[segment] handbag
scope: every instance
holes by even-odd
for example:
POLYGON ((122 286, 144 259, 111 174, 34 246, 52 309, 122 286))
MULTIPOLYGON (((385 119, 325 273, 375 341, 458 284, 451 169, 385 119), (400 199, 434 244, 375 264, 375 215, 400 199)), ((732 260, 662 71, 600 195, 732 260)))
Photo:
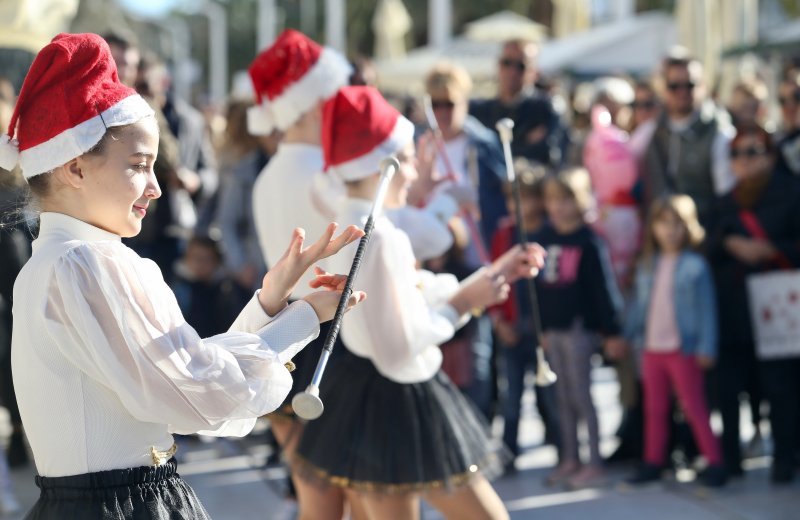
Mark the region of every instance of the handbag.
MULTIPOLYGON (((756 355, 759 360, 768 360, 785 358, 800 357, 800 270, 794 269, 792 264, 786 256, 781 253, 773 260, 779 269, 750 275, 746 279, 750 311, 756 348, 756 355)), ((768 236, 754 213, 748 210, 741 210, 739 216, 746 229, 754 238, 766 240, 768 236)))

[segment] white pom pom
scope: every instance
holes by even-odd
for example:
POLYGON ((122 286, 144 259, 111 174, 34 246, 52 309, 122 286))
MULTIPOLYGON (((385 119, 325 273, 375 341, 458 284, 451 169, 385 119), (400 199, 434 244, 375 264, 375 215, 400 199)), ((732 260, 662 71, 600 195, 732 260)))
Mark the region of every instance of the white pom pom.
POLYGON ((247 120, 248 132, 253 135, 270 135, 275 128, 274 121, 271 113, 266 108, 261 105, 255 105, 247 109, 247 120))
POLYGON ((0 138, 0 168, 7 170, 12 170, 17 164, 19 160, 19 148, 17 140, 12 140, 7 134, 3 134, 0 138))

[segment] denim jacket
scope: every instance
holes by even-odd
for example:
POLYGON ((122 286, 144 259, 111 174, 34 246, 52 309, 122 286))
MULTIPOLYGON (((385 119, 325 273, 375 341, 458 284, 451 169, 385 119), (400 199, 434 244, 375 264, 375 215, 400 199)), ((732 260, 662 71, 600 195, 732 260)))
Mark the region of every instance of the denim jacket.
MULTIPOLYGON (((717 310, 714 285, 709 266, 703 257, 695 253, 686 251, 680 254, 675 268, 674 279, 674 294, 675 314, 681 342, 681 351, 687 355, 704 355, 716 358, 718 347, 718 331, 717 310)), ((640 265, 636 275, 634 299, 631 303, 625 322, 625 337, 638 347, 644 347, 645 332, 656 268, 659 259, 657 256, 652 265, 640 265)))
POLYGON ((506 178, 506 173, 503 153, 501 145, 496 133, 482 125, 479 121, 471 116, 467 116, 463 129, 471 146, 476 150, 479 198, 478 202, 481 215, 480 230, 488 249, 488 247, 501 218, 507 215, 506 200, 503 190, 503 183, 506 178))

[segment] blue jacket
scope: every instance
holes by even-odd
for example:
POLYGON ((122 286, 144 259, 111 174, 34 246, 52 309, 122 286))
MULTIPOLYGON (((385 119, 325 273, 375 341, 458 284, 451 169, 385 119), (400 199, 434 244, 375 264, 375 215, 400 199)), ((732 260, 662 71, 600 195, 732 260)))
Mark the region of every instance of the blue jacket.
POLYGON ((505 162, 501 145, 496 133, 483 125, 474 117, 468 115, 463 128, 471 147, 476 149, 478 178, 479 207, 481 215, 480 227, 487 249, 498 226, 500 219, 507 215, 506 201, 503 191, 503 183, 506 178, 505 162))
MULTIPOLYGON (((718 349, 718 333, 717 310, 714 285, 710 269, 705 259, 694 252, 683 252, 679 257, 676 265, 674 277, 675 290, 674 294, 675 314, 681 340, 681 349, 684 354, 716 357, 718 349)), ((628 340, 639 347, 644 346, 645 330, 654 281, 655 267, 659 260, 657 256, 652 265, 641 265, 636 274, 634 299, 631 304, 625 322, 625 335, 628 340)))

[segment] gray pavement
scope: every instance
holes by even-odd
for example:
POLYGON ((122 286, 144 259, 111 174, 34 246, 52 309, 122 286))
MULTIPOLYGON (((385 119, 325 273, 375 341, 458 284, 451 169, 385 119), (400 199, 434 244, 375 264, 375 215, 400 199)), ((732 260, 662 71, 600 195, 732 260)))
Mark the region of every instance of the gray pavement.
MULTIPOLYGON (((688 471, 667 482, 636 489, 626 488, 621 482, 630 469, 609 469, 609 485, 603 488, 572 491, 546 488, 542 482, 555 460, 554 449, 541 445, 543 431, 534 411, 532 392, 527 392, 520 440, 528 449, 517 461, 518 473, 496 480, 495 485, 514 519, 556 519, 625 520, 629 519, 668 520, 678 519, 783 520, 800 519, 800 478, 790 486, 775 488, 768 483, 769 456, 746 460, 746 477, 733 481, 722 490, 708 490, 688 480, 688 471)), ((194 440, 181 442, 179 471, 194 488, 213 518, 227 520, 274 519, 294 519, 295 507, 291 501, 283 499, 285 472, 281 467, 263 467, 270 450, 261 443, 264 424, 254 434, 244 440, 222 439, 207 443, 194 440)), ((599 411, 604 453, 610 453, 614 447, 612 435, 620 416, 616 395, 617 387, 610 369, 595 369, 594 398, 599 411)), ((32 506, 38 493, 33 481, 34 469, 28 468, 11 472, 19 499, 25 508, 32 506)), ((747 411, 743 409, 743 437, 748 438, 751 434, 747 411)), ((439 514, 424 505, 423 520, 441 519, 439 514)))

